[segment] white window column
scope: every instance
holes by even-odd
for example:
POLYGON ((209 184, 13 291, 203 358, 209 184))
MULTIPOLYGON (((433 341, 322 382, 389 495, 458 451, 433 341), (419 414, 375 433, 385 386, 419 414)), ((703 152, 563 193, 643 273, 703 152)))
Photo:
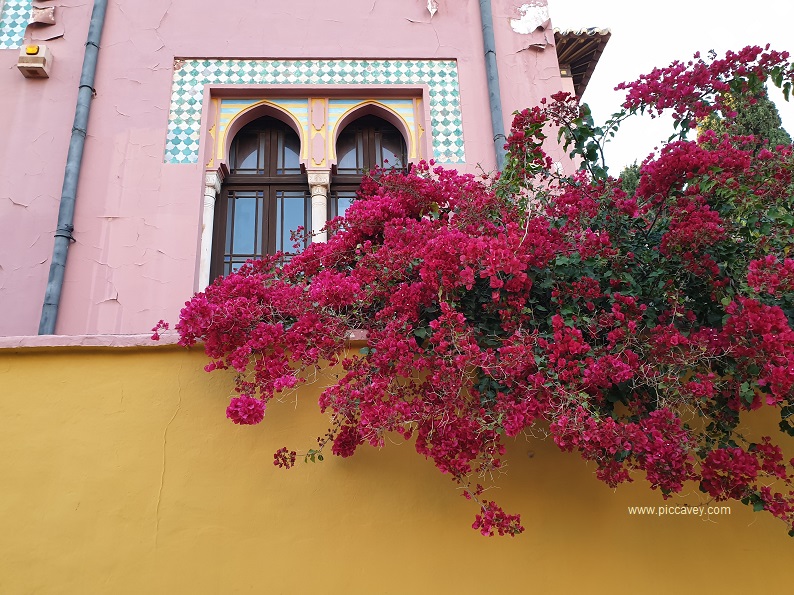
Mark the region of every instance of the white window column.
POLYGON ((215 203, 220 192, 223 176, 220 170, 205 171, 205 178, 200 255, 198 291, 202 291, 210 284, 210 271, 212 259, 212 249, 215 203))
POLYGON ((323 242, 327 241, 327 231, 319 232, 327 224, 328 206, 328 196, 330 188, 330 170, 313 170, 308 172, 308 181, 311 193, 311 211, 312 237, 312 242, 323 242))

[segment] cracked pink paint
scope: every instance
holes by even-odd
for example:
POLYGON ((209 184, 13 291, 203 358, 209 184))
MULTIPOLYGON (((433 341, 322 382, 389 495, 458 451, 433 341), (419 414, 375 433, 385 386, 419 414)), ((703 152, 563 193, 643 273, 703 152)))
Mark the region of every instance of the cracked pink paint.
MULTIPOLYGON (((175 58, 350 58, 457 59, 467 163, 457 169, 472 172, 495 167, 480 24, 476 1, 443 4, 430 20, 427 2, 374 2, 370 0, 295 0, 284 3, 258 2, 240 9, 208 0, 110 0, 102 41, 74 220, 74 242, 70 248, 56 332, 79 345, 86 336, 145 335, 158 319, 176 321, 181 307, 197 288, 204 191, 204 164, 180 165, 162 163, 175 58)), ((0 263, 0 337, 36 335, 51 257, 64 169, 92 2, 57 2, 59 36, 46 42, 55 56, 49 80, 24 79, 15 68, 18 50, 0 50, 0 263)), ((562 89, 553 41, 545 49, 524 51, 538 33, 529 36, 513 33, 509 20, 516 17, 516 2, 493 0, 494 21, 505 124, 508 130, 512 113, 562 89)), ((208 125, 202 127, 202 156, 205 152, 208 125)), ((560 151, 553 158, 565 160, 560 151)))

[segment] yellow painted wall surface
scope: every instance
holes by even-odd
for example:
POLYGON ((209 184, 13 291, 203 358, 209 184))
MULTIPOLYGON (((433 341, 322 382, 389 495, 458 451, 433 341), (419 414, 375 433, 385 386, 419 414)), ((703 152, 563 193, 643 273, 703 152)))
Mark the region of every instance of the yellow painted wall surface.
MULTIPOLYGON (((470 528, 475 508, 456 494, 453 484, 407 444, 376 450, 365 446, 350 460, 327 456, 324 463, 281 470, 272 466, 272 453, 283 445, 306 450, 326 427, 310 390, 296 403, 273 404, 260 427, 236 427, 223 417, 231 384, 227 375, 203 373, 205 359, 201 352, 164 347, 144 349, 3 350, 0 354, 0 594, 57 593, 82 594, 327 593, 336 594, 419 593, 790 593, 794 543, 780 522, 732 503, 731 514, 713 518, 630 516, 626 506, 657 506, 665 503, 640 480, 614 492, 595 479, 592 467, 546 443, 514 442, 498 497, 507 510, 521 513, 527 533, 517 538, 484 538, 470 528)), ((697 492, 665 504, 697 503, 697 492)))

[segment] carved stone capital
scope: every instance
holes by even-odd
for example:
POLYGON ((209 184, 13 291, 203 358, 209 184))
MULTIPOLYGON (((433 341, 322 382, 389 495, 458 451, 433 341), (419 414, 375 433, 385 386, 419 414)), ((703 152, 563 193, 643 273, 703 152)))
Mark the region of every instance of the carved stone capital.
POLYGON ((316 194, 327 194, 331 186, 331 171, 326 169, 322 170, 309 170, 308 179, 309 177, 309 186, 312 192, 312 196, 316 194))
POLYGON ((205 186, 204 193, 205 197, 210 196, 216 197, 220 192, 222 182, 223 178, 222 173, 216 170, 205 171, 205 186))

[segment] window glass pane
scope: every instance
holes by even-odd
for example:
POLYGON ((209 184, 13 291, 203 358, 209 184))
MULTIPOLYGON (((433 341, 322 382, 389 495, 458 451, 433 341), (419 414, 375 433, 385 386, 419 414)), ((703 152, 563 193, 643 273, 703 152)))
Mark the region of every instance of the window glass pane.
POLYGON ((257 221, 256 226, 257 240, 255 248, 255 255, 258 257, 263 255, 267 251, 266 242, 266 235, 264 224, 264 222, 267 216, 267 204, 265 201, 265 196, 263 192, 257 192, 257 221))
POLYGON ((337 144, 337 172, 358 173, 359 165, 361 159, 360 154, 361 135, 353 131, 344 131, 339 137, 337 144))
POLYGON ((277 168, 279 173, 300 173, 300 141, 298 135, 291 130, 287 130, 279 134, 279 151, 277 168))
POLYGON ((250 257, 244 257, 226 256, 224 264, 224 269, 223 274, 227 275, 238 270, 250 257))
POLYGON ((231 256, 227 256, 224 260, 223 267, 223 274, 226 275, 235 271, 245 264, 247 258, 243 258, 231 256))
POLYGON ((286 252, 295 252, 291 238, 291 233, 299 227, 304 227, 304 231, 310 231, 306 221, 306 198, 304 192, 292 191, 277 191, 277 204, 276 245, 276 250, 280 250, 286 252))
POLYGON ((365 151, 364 132, 358 132, 356 136, 357 143, 356 158, 356 165, 357 171, 362 173, 366 169, 371 169, 371 167, 368 167, 366 154, 365 151))
POLYGON ((232 235, 232 254, 253 256, 261 253, 261 240, 262 228, 261 223, 262 197, 253 192, 236 192, 234 196, 234 213, 232 235))
POLYGON ((228 254, 231 252, 231 248, 233 233, 233 229, 232 225, 234 216, 234 193, 229 191, 227 204, 226 223, 226 230, 224 254, 228 254))
POLYGON ((344 216, 345 213, 354 200, 356 195, 355 191, 349 190, 351 191, 338 191, 336 195, 336 207, 333 216, 344 216))
POLYGON ((258 166, 258 156, 259 134, 249 134, 241 133, 236 136, 234 141, 235 149, 234 169, 237 170, 243 169, 256 170, 258 166))
POLYGON ((380 142, 379 161, 378 165, 387 168, 400 168, 405 166, 404 159, 404 142, 402 137, 399 133, 387 131, 378 135, 380 142))

